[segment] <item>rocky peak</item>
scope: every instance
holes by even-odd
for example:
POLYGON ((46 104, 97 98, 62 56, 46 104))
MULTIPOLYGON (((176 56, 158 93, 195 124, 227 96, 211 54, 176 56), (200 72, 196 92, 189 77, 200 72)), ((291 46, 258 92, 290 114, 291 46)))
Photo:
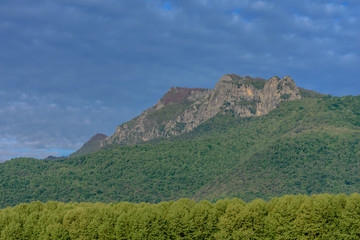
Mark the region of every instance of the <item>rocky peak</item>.
POLYGON ((230 74, 224 74, 226 75, 222 76, 216 84, 214 90, 215 91, 220 91, 225 92, 231 89, 233 86, 234 81, 230 74))
POLYGON ((261 111, 260 115, 265 114, 274 109, 282 101, 290 101, 294 100, 301 99, 301 96, 298 88, 292 78, 286 76, 281 79, 276 76, 268 80, 265 84, 261 101, 263 103, 259 106, 259 110, 261 111))
POLYGON ((158 102, 155 106, 155 109, 158 110, 163 107, 168 105, 179 104, 184 104, 195 101, 197 99, 202 97, 207 94, 209 90, 208 89, 200 88, 195 88, 175 87, 171 87, 169 91, 165 93, 165 94, 158 102))
POLYGON ((227 74, 222 76, 209 96, 209 101, 204 103, 199 109, 201 112, 199 119, 192 120, 194 123, 192 127, 199 125, 203 118, 208 119, 223 111, 230 111, 240 116, 245 117, 258 116, 266 114, 277 106, 282 101, 301 99, 299 91, 293 80, 288 76, 281 79, 276 76, 266 81, 266 80, 259 78, 253 78, 248 76, 242 77, 235 74, 227 74))
POLYGON ((295 83, 291 77, 287 76, 281 79, 279 77, 275 76, 274 76, 266 82, 265 86, 266 86, 265 90, 274 92, 278 93, 284 91, 291 92, 296 90, 297 88, 296 84, 295 83))
POLYGON ((106 135, 101 133, 98 133, 92 137, 88 142, 90 143, 93 142, 97 142, 102 140, 106 138, 107 137, 106 135))
POLYGON ((206 91, 206 89, 200 88, 194 88, 176 87, 172 87, 160 100, 161 103, 165 105, 174 104, 180 104, 188 102, 193 100, 197 98, 196 95, 205 91, 206 91))
POLYGON ((157 138, 164 137, 174 136, 191 131, 202 123, 218 114, 222 114, 228 112, 243 117, 261 116, 268 113, 279 105, 282 101, 290 101, 300 99, 303 97, 320 97, 324 95, 315 92, 303 89, 297 87, 294 81, 288 76, 281 78, 274 76, 268 80, 247 76, 243 77, 233 73, 231 74, 226 74, 220 78, 213 89, 174 87, 169 90, 154 106, 146 110, 140 115, 129 121, 117 127, 115 133, 111 136, 105 138, 105 135, 96 135, 79 150, 76 154, 80 152, 87 152, 87 149, 103 148, 108 145, 115 144, 134 144, 157 138))

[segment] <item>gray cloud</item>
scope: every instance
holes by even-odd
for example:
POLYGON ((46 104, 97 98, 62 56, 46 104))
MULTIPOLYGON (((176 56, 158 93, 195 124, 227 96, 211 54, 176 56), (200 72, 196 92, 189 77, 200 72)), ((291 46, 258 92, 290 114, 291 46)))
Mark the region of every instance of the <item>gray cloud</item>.
POLYGON ((211 89, 222 75, 230 72, 267 78, 276 75, 291 75, 300 86, 334 95, 359 94, 360 83, 357 79, 359 75, 360 52, 359 13, 360 5, 359 1, 318 1, 220 0, 215 1, 201 0, 184 1, 174 0, 139 0, 125 1, 107 0, 45 1, 3 0, 0 9, 0 129, 0 158, 4 159, 12 156, 45 154, 47 149, 63 149, 74 150, 95 133, 100 132, 111 134, 117 125, 133 117, 152 105, 172 86, 206 87, 211 89))

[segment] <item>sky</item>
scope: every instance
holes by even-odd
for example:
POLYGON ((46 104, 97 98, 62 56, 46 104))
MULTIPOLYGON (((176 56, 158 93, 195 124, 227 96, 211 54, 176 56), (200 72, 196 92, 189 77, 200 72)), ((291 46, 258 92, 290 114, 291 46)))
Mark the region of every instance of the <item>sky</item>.
POLYGON ((0 161, 22 156, 27 157, 44 158, 50 155, 57 156, 68 155, 79 148, 96 133, 112 134, 117 126, 131 119, 156 103, 171 86, 213 88, 222 75, 232 73, 268 79, 275 75, 282 77, 288 75, 292 77, 298 86, 334 96, 360 95, 360 0, 339 1, 305 0, 98 0, 1 0, 0 9, 0 161))

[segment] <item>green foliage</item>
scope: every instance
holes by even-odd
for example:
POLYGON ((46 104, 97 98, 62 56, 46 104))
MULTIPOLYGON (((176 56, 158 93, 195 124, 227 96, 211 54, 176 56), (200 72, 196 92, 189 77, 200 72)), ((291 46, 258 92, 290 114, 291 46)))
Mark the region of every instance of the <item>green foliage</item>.
POLYGON ((155 123, 160 124, 166 121, 168 121, 174 119, 179 113, 183 112, 186 108, 190 106, 191 103, 187 102, 186 103, 172 104, 166 105, 159 109, 159 110, 151 112, 148 116, 150 121, 154 121, 155 123))
POLYGON ((301 94, 302 98, 318 98, 325 97, 325 95, 314 91, 301 88, 299 88, 300 96, 301 94))
POLYGON ((321 194, 309 196, 301 195, 286 195, 280 198, 274 198, 268 202, 258 199, 248 203, 236 198, 221 200, 215 203, 205 201, 197 202, 188 199, 152 204, 145 203, 135 204, 124 202, 107 204, 101 203, 63 203, 55 202, 22 204, 0 210, 0 239, 101 239, 105 240, 116 239, 233 239, 356 239, 360 238, 359 229, 360 194, 354 194, 347 196, 342 194, 338 195, 321 194))
POLYGON ((357 192, 360 188, 360 96, 312 98, 282 103, 279 108, 262 117, 238 118, 230 113, 217 116, 209 120, 188 134, 156 142, 129 146, 120 146, 77 157, 49 161, 21 158, 8 161, 0 164, 0 206, 4 207, 39 200, 44 202, 52 200, 67 202, 75 201, 102 202, 130 201, 135 202, 157 202, 175 200, 186 197, 214 201, 227 197, 239 197, 246 201, 262 198, 266 200, 286 194, 352 193, 357 192))
POLYGON ((250 85, 254 86, 255 88, 260 90, 263 89, 266 83, 266 80, 258 78, 250 78, 252 79, 245 78, 244 83, 250 85))

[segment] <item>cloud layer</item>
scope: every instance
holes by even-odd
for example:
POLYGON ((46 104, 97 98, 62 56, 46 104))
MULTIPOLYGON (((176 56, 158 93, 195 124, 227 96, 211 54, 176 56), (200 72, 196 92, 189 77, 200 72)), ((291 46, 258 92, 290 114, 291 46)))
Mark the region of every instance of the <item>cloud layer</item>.
POLYGON ((359 1, 345 1, 223 0, 193 0, 189 1, 171 0, 137 0, 127 1, 105 0, 79 0, 47 1, 3 0, 0 6, 0 117, 0 160, 23 155, 39 157, 54 154, 69 154, 97 132, 111 134, 116 126, 130 119, 152 105, 172 86, 180 86, 213 88, 217 80, 225 73, 233 73, 269 78, 274 75, 291 75, 299 86, 334 95, 360 95, 359 67, 360 63, 360 5, 359 1))

